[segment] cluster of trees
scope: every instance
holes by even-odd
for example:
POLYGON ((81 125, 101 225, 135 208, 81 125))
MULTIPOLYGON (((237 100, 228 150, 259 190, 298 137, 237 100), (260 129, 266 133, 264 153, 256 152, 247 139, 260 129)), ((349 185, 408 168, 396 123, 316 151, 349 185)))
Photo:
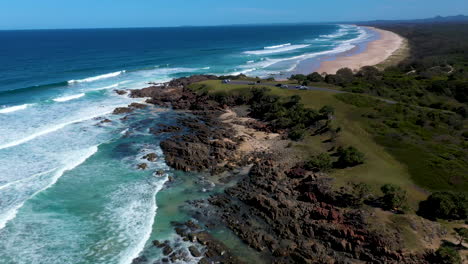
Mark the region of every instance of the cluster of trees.
MULTIPOLYGON (((270 94, 268 88, 255 88, 237 93, 233 92, 219 92, 210 94, 206 91, 204 91, 204 87, 197 87, 200 96, 209 96, 210 99, 222 104, 231 106, 242 105, 248 105, 250 108, 250 115, 255 118, 267 122, 270 126, 270 128, 276 131, 283 130, 287 130, 289 138, 293 140, 300 140, 306 135, 310 128, 316 126, 319 121, 324 120, 326 129, 330 129, 330 122, 335 112, 334 108, 330 106, 325 106, 318 110, 304 107, 304 105, 300 103, 301 97, 297 95, 286 98, 270 94)), ((341 130, 338 128, 333 132, 337 133, 341 130)))
POLYGON ((315 125, 319 120, 329 120, 334 113, 334 108, 327 106, 325 106, 318 111, 314 109, 306 108, 300 103, 301 97, 296 95, 286 98, 282 98, 275 95, 268 94, 268 89, 262 88, 256 88, 251 90, 252 97, 249 101, 250 109, 250 114, 257 119, 268 122, 274 130, 286 129, 289 131, 288 135, 293 140, 299 140, 303 138, 309 128, 315 125))
POLYGON ((315 73, 307 75, 294 75, 290 78, 301 83, 314 82, 325 82, 330 84, 342 86, 344 90, 357 93, 363 93, 390 98, 401 102, 415 104, 422 106, 454 111, 465 117, 468 117, 468 23, 454 24, 412 24, 390 25, 385 26, 387 29, 402 35, 408 39, 411 47, 411 56, 406 59, 396 66, 388 67, 381 71, 374 67, 368 66, 361 68, 357 73, 347 68, 341 69, 335 74, 322 75, 315 73))
POLYGON ((322 82, 324 81, 324 77, 320 74, 316 72, 313 72, 313 73, 306 75, 302 74, 298 74, 290 76, 289 80, 294 80, 303 85, 307 85, 312 82, 322 82))
POLYGON ((418 214, 425 217, 429 219, 442 219, 453 220, 466 219, 468 216, 468 197, 466 193, 460 192, 450 192, 442 191, 440 192, 435 192, 428 197, 425 201, 420 202, 419 207, 418 214))
POLYGON ((431 262, 429 263, 446 264, 462 264, 462 259, 458 251, 454 248, 450 246, 447 246, 443 245, 436 251, 431 255, 426 258, 431 262))
POLYGON ((361 164, 365 162, 365 157, 363 153, 359 151, 354 147, 352 146, 345 148, 340 146, 337 150, 333 155, 338 158, 333 158, 331 154, 326 153, 322 153, 318 155, 313 156, 306 161, 304 165, 306 169, 325 172, 329 171, 333 168, 340 168, 353 167, 361 164))
POLYGON ((382 194, 383 193, 384 194, 382 198, 382 204, 384 208, 384 209, 391 210, 399 210, 403 208, 406 204, 407 200, 407 193, 405 190, 398 186, 393 184, 386 184, 381 187, 382 194))
MULTIPOLYGON (((467 219, 468 215, 468 196, 462 192, 447 192, 436 192, 432 194, 425 200, 419 203, 418 214, 426 218, 433 220, 439 219, 452 220, 460 220, 467 219)), ((400 210, 406 208, 407 198, 407 192, 399 186, 392 184, 384 184, 381 188, 383 195, 381 198, 381 203, 384 209, 391 210, 400 210)), ((463 228, 456 232, 462 237, 467 235, 468 231, 463 228)))

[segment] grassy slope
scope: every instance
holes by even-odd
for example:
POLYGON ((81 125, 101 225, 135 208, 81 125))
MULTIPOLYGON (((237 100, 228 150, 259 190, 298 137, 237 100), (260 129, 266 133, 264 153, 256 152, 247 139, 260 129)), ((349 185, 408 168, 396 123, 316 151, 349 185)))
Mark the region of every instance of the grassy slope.
MULTIPOLYGON (((366 154, 366 160, 365 164, 352 168, 337 170, 332 173, 332 176, 336 177, 338 185, 343 185, 350 181, 361 182, 365 182, 373 186, 376 192, 381 185, 387 183, 395 183, 407 189, 410 196, 411 205, 415 207, 418 202, 426 197, 426 193, 421 189, 414 185, 407 168, 386 151, 385 148, 376 143, 372 136, 366 130, 363 124, 365 119, 361 116, 362 110, 354 106, 345 103, 337 99, 333 94, 328 92, 312 91, 286 90, 274 87, 268 87, 271 91, 271 93, 282 96, 291 96, 297 94, 302 97, 302 103, 307 107, 317 109, 325 105, 330 105, 336 108, 336 115, 335 126, 339 126, 343 129, 341 135, 336 142, 342 145, 347 146, 351 145, 355 147, 366 154)), ((324 143, 328 138, 325 136, 309 136, 303 141, 295 144, 295 147, 303 153, 305 157, 327 151, 332 146, 328 143, 324 143)), ((214 93, 218 92, 241 93, 246 91, 253 86, 239 85, 229 85, 223 84, 219 81, 207 81, 192 86, 193 89, 202 89, 214 93)))
MULTIPOLYGON (((370 185, 373 189, 374 194, 381 195, 379 188, 382 184, 390 183, 397 184, 408 191, 408 205, 414 209, 418 208, 418 203, 427 197, 428 191, 419 186, 428 186, 427 181, 431 184, 447 184, 438 183, 437 171, 421 165, 421 161, 427 158, 427 153, 424 153, 424 149, 417 149, 406 145, 388 144, 379 141, 378 137, 369 132, 371 124, 366 116, 369 109, 365 107, 366 102, 373 101, 372 97, 363 95, 364 99, 364 105, 355 106, 338 99, 339 95, 333 93, 318 91, 287 90, 275 87, 268 87, 274 95, 285 96, 300 95, 305 106, 318 109, 325 105, 332 105, 335 109, 335 119, 332 124, 335 128, 339 126, 343 129, 335 144, 346 146, 352 145, 365 153, 366 161, 363 165, 351 168, 335 170, 331 174, 336 180, 336 188, 345 185, 349 182, 364 182, 370 185)), ((431 227, 423 223, 419 217, 413 214, 398 215, 379 209, 373 210, 375 219, 370 222, 372 228, 386 232, 397 232, 401 234, 403 246, 407 251, 423 253, 426 248, 437 248, 439 242, 429 243, 423 238, 431 227)), ((295 143, 294 147, 306 158, 310 156, 329 151, 333 144, 327 142, 329 135, 306 136, 303 141, 295 143)), ((240 94, 248 92, 252 87, 248 85, 231 85, 223 84, 219 81, 207 81, 192 85, 192 89, 214 93, 229 93, 240 94)), ((380 101, 374 105, 378 108, 387 108, 386 103, 380 101)), ((453 224, 444 225, 447 231, 452 229, 453 224)), ((255 87, 262 87, 261 84, 255 87)))

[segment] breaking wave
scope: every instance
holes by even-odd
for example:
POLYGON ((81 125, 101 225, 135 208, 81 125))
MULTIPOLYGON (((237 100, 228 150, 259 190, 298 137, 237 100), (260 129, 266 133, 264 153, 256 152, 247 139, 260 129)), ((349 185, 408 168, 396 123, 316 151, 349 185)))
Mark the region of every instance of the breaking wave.
POLYGON ((68 84, 82 83, 85 82, 92 82, 104 79, 115 77, 120 75, 126 72, 124 69, 123 71, 121 71, 105 74, 93 77, 91 77, 79 80, 72 80, 68 81, 68 84))
POLYGON ((85 117, 80 119, 74 120, 60 124, 50 127, 49 128, 35 133, 21 139, 15 140, 15 141, 0 145, 0 149, 4 149, 12 147, 23 144, 36 138, 56 131, 61 129, 69 125, 81 122, 95 118, 104 115, 111 113, 113 111, 108 111, 106 112, 100 113, 90 116, 85 117))
POLYGON ((276 46, 266 47, 262 50, 246 51, 245 50, 244 54, 255 55, 261 55, 278 53, 290 51, 298 49, 306 48, 307 47, 311 45, 307 44, 293 45, 288 44, 290 45, 282 44, 284 45, 279 45, 274 48, 272 48, 276 46))
MULTIPOLYGON (((90 148, 86 149, 79 153, 73 153, 76 159, 71 161, 63 167, 57 170, 55 169, 40 173, 23 180, 28 180, 32 179, 36 177, 42 176, 52 172, 55 170, 55 172, 50 179, 49 183, 36 191, 28 198, 29 199, 35 196, 39 193, 47 189, 56 183, 61 176, 67 171, 72 170, 84 162, 98 151, 98 145, 90 148)), ((18 211, 24 204, 27 199, 17 204, 12 207, 6 212, 2 213, 0 216, 0 230, 4 228, 7 222, 8 222, 15 218, 18 211)), ((10 186, 5 186, 4 188, 8 188, 10 186)), ((19 181, 15 183, 21 182, 19 181)), ((13 185, 16 183, 11 184, 13 185)))
POLYGON ((68 96, 60 97, 53 99, 53 101, 58 102, 64 102, 80 98, 86 95, 84 93, 80 93, 80 94, 68 96))
POLYGON ((9 107, 5 107, 0 109, 0 114, 5 114, 18 111, 21 110, 23 110, 32 105, 30 104, 25 104, 16 106, 9 107))
POLYGON ((279 45, 271 46, 264 47, 264 49, 276 49, 288 46, 291 46, 291 43, 288 43, 279 45))

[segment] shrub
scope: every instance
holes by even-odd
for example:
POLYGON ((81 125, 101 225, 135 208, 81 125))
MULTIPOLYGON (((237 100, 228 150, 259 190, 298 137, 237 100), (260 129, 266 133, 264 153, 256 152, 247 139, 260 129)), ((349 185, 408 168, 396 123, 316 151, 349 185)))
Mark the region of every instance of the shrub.
POLYGON ((432 194, 424 201, 420 202, 419 207, 418 214, 430 219, 436 219, 436 218, 452 220, 466 219, 467 215, 468 207, 468 199, 467 195, 463 193, 449 192, 445 192, 436 192, 432 194))
POLYGON ((376 67, 370 66, 365 66, 361 68, 356 75, 358 77, 362 77, 367 80, 375 80, 380 73, 378 69, 376 67))
POLYGON ((325 79, 319 74, 320 73, 314 72, 308 75, 307 76, 307 80, 311 82, 321 82, 325 79))
POLYGON ((337 71, 336 76, 337 77, 340 84, 347 84, 352 82, 354 78, 354 75, 351 69, 347 68, 342 68, 337 71))
POLYGON ((306 169, 317 171, 321 171, 325 172, 331 170, 332 166, 332 161, 330 155, 327 153, 323 153, 316 156, 314 156, 307 161, 305 165, 306 169))
POLYGON ((323 119, 329 119, 334 115, 335 111, 335 110, 332 106, 326 105, 319 110, 319 112, 322 116, 323 119))
POLYGON ((468 242, 468 228, 463 228, 463 227, 461 228, 455 228, 455 235, 458 237, 459 241, 459 245, 461 246, 463 242, 468 242))
POLYGON ((353 200, 352 203, 354 206, 360 206, 364 203, 365 199, 369 196, 370 192, 370 187, 368 184, 362 183, 350 183, 350 184, 352 188, 352 192, 351 193, 353 198, 351 199, 353 200))
POLYGON ((468 139, 468 131, 466 131, 462 133, 462 135, 463 137, 468 139))
POLYGON ((384 195, 382 198, 384 208, 389 209, 396 209, 400 208, 405 204, 407 199, 407 192, 400 187, 392 184, 386 184, 381 187, 381 190, 384 195))
POLYGON ((304 137, 306 133, 306 129, 303 127, 305 126, 301 124, 299 125, 294 126, 296 127, 291 128, 288 134, 288 136, 291 140, 298 141, 304 138, 304 137))
POLYGON ((461 257, 458 252, 458 251, 451 247, 445 246, 441 246, 435 253, 433 263, 442 264, 461 264, 462 262, 461 257))
POLYGON ((339 156, 336 166, 343 168, 356 166, 360 164, 364 163, 364 154, 359 151, 355 148, 351 146, 347 148, 345 148, 339 147, 337 153, 339 156))
POLYGON ((307 80, 307 77, 305 75, 301 74, 298 74, 294 75, 290 75, 292 76, 288 78, 291 80, 295 80, 301 83, 306 80, 307 80))

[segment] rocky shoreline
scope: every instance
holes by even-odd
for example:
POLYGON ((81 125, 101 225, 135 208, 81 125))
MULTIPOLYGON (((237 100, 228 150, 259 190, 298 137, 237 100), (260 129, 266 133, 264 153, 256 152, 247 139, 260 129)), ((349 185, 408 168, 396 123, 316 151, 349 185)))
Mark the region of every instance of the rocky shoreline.
MULTIPOLYGON (((175 169, 185 171, 204 171, 214 175, 228 175, 232 170, 249 165, 253 166, 247 176, 222 193, 214 195, 208 200, 191 202, 195 206, 194 218, 201 224, 185 223, 174 223, 175 230, 183 240, 198 243, 204 249, 192 248, 190 252, 199 259, 199 263, 242 263, 222 242, 215 240, 202 226, 223 225, 231 230, 248 245, 266 256, 265 263, 428 263, 422 255, 414 255, 404 251, 399 244, 398 234, 386 234, 368 229, 370 216, 368 211, 348 207, 346 194, 331 188, 333 179, 305 170, 298 160, 285 158, 293 155, 286 146, 288 142, 285 135, 268 132, 268 125, 244 115, 237 115, 234 104, 230 106, 216 102, 206 93, 198 94, 187 88, 191 83, 218 78, 214 76, 195 76, 174 80, 163 86, 155 86, 131 91, 130 97, 147 99, 147 103, 174 109, 186 114, 178 120, 178 126, 158 126, 150 131, 156 135, 163 133, 180 132, 167 137, 161 144, 167 164, 175 169)), ((155 246, 161 246, 166 257, 163 262, 182 260, 184 255, 174 251, 168 244, 155 241, 155 246)), ((127 113, 142 106, 134 105, 126 109, 116 109, 117 113, 127 113)), ((140 263, 138 258, 134 263, 140 263)))

